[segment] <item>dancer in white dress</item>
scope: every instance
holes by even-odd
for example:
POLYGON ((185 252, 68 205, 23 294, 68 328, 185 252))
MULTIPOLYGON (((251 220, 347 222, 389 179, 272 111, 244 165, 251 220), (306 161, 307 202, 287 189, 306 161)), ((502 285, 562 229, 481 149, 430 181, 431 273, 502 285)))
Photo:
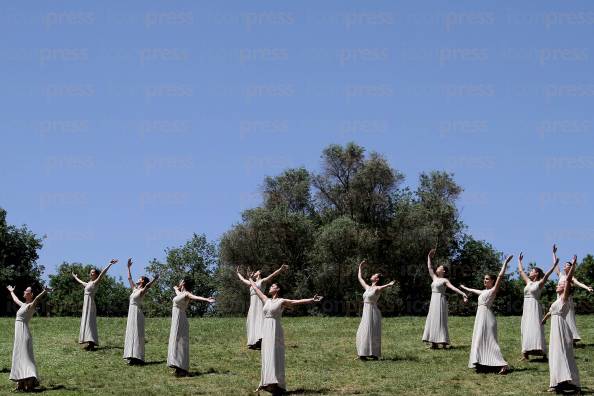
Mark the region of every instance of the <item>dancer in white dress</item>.
POLYGON ((128 270, 128 279, 132 292, 130 296, 130 300, 128 316, 125 337, 125 341, 123 358, 127 360, 129 365, 140 365, 144 364, 145 356, 145 319, 142 310, 142 303, 145 295, 148 290, 158 279, 157 275, 151 282, 147 276, 141 276, 135 284, 131 274, 132 259, 129 259, 127 264, 128 270))
MULTIPOLYGON (((248 311, 246 322, 247 343, 248 349, 260 349, 261 345, 262 333, 263 306, 254 289, 252 289, 249 281, 242 276, 237 266, 237 275, 241 282, 250 287, 250 305, 248 311)), ((271 280, 282 272, 288 269, 288 265, 283 265, 267 277, 263 278, 262 279, 260 270, 248 273, 248 278, 255 278, 255 283, 260 290, 263 290, 263 285, 271 280)))
MULTIPOLYGON (((522 351, 522 360, 529 360, 529 355, 543 356, 546 360, 546 346, 544 326, 541 322, 543 318, 543 309, 539 300, 545 284, 552 273, 558 264, 558 259, 553 256, 553 265, 549 271, 545 274, 542 269, 535 267, 531 269, 528 275, 524 272, 523 265, 523 253, 520 253, 518 263, 518 269, 520 276, 526 284, 524 289, 523 312, 521 321, 522 351)), ((554 245, 553 250, 556 250, 554 245)))
POLYGON ((33 299, 32 287, 28 287, 24 293, 24 298, 25 302, 21 302, 14 292, 15 288, 12 286, 6 286, 14 302, 19 308, 16 315, 13 352, 12 357, 12 364, 9 379, 18 383, 15 390, 32 391, 39 383, 37 370, 33 350, 33 342, 29 327, 29 322, 35 312, 35 308, 39 302, 40 298, 46 294, 47 289, 45 289, 33 299))
POLYGON ((108 265, 99 273, 95 268, 90 271, 90 282, 84 282, 78 278, 76 274, 72 273, 73 278, 84 287, 84 298, 79 337, 79 344, 87 344, 84 349, 90 351, 95 350, 98 344, 98 335, 96 319, 96 307, 94 299, 98 284, 111 266, 119 261, 116 259, 112 259, 108 265))
POLYGON ((466 294, 451 284, 447 277, 447 266, 439 265, 434 272, 432 265, 432 259, 437 251, 433 248, 429 253, 427 259, 427 265, 430 276, 432 280, 431 287, 432 293, 427 317, 422 339, 425 342, 431 343, 431 349, 437 349, 439 344, 445 348, 450 342, 448 324, 448 301, 445 293, 447 287, 462 296, 464 302, 468 302, 468 298, 466 294))
POLYGON ((497 371, 501 374, 506 374, 509 370, 508 364, 503 357, 498 344, 497 329, 497 324, 495 316, 491 310, 492 305, 498 292, 506 271, 507 267, 513 256, 509 256, 505 260, 497 278, 489 274, 485 275, 484 282, 485 290, 472 289, 461 285, 460 288, 466 291, 478 295, 478 306, 474 326, 468 368, 474 368, 479 372, 486 372, 497 371))
POLYGON ((170 332, 167 363, 168 367, 175 369, 174 374, 178 377, 184 377, 188 375, 189 369, 189 323, 186 313, 186 309, 191 301, 201 301, 211 303, 215 302, 215 298, 208 298, 197 296, 191 293, 193 286, 193 281, 190 279, 183 279, 174 289, 176 295, 173 300, 172 317, 170 332))
MULTIPOLYGON (((572 334, 574 345, 578 343, 582 339, 578 331, 576 323, 575 304, 572 295, 570 294, 568 301, 568 307, 569 311, 566 317, 567 324, 568 324, 572 334)), ((565 262, 564 267, 562 272, 557 267, 557 274, 559 278, 559 283, 566 281, 567 275, 569 271, 571 266, 571 262, 565 262)), ((573 286, 579 287, 591 293, 594 292, 593 288, 582 283, 574 276, 571 281, 573 286)), ((554 255, 556 258, 556 246, 554 246, 554 255)), ((573 287, 569 289, 571 289, 571 293, 573 292, 573 287)))
POLYGON ((395 285, 395 280, 383 285, 378 285, 380 278, 380 273, 375 273, 370 277, 371 285, 367 284, 362 275, 362 268, 366 261, 365 259, 359 264, 358 271, 358 281, 365 290, 363 294, 364 303, 361 321, 356 334, 356 348, 359 359, 364 360, 370 359, 377 360, 381 355, 381 327, 382 315, 377 305, 382 289, 395 285))
POLYGON ((256 391, 264 390, 276 395, 286 393, 285 368, 285 350, 284 335, 281 323, 281 318, 283 309, 292 307, 298 305, 310 304, 321 301, 323 297, 316 295, 312 298, 296 300, 285 299, 280 297, 281 289, 279 285, 275 283, 271 285, 268 291, 270 298, 265 295, 257 285, 253 279, 249 278, 251 286, 264 305, 263 310, 264 317, 262 328, 261 359, 261 378, 259 386, 256 391))
POLYGON ((579 373, 575 358, 573 344, 573 336, 567 320, 569 313, 569 304, 573 274, 577 265, 577 257, 575 256, 570 264, 570 268, 566 276, 566 280, 558 284, 557 289, 558 298, 551 306, 549 311, 543 319, 543 325, 546 321, 547 317, 551 317, 550 337, 549 348, 549 366, 550 378, 549 391, 554 392, 563 392, 569 390, 579 391, 581 386, 580 382, 579 373))

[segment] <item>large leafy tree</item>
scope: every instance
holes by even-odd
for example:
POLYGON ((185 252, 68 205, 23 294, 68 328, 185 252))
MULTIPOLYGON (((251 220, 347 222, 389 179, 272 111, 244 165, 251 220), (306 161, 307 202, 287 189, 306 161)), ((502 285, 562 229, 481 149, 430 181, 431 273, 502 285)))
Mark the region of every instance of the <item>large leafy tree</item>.
MULTIPOLYGON (((165 263, 153 258, 146 269, 151 279, 158 274, 160 278, 148 292, 145 298, 145 312, 151 316, 170 316, 172 300, 175 295, 173 289, 182 279, 191 279, 194 283, 193 294, 208 297, 214 293, 214 285, 212 275, 217 263, 217 250, 216 245, 208 241, 205 235, 194 234, 191 239, 181 246, 167 249, 165 263)), ((204 315, 210 308, 206 303, 199 302, 189 305, 188 316, 204 315)))
MULTIPOLYGON (((38 257, 38 251, 42 246, 42 239, 31 231, 25 226, 18 227, 7 224, 6 217, 7 213, 4 209, 0 208, 0 285, 2 285, 2 289, 0 293, 6 293, 5 285, 12 285, 16 287, 18 293, 30 286, 34 288, 34 292, 39 292, 42 286, 41 276, 45 268, 37 263, 38 257)), ((15 309, 9 298, 1 299, 7 303, 0 305, 0 315, 12 314, 15 309)))

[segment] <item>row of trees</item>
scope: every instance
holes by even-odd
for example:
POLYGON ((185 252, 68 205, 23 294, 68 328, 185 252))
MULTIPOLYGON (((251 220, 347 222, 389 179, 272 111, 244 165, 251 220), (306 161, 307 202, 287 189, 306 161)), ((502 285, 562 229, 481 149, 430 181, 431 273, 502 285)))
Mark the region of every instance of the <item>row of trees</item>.
MULTIPOLYGON (((459 216, 456 203, 462 191, 451 174, 436 171, 420 174, 416 189, 404 186, 404 174, 391 168, 385 158, 376 153, 366 154, 362 147, 352 143, 343 146, 332 145, 323 150, 321 172, 315 173, 303 168, 288 169, 279 175, 265 178, 262 188, 263 201, 260 206, 243 212, 240 221, 224 234, 218 244, 208 241, 204 235, 195 235, 182 246, 166 249, 166 261, 151 260, 145 271, 152 277, 161 273, 161 279, 146 297, 146 315, 170 315, 171 286, 187 275, 195 280, 199 295, 217 295, 213 313, 228 315, 246 313, 249 290, 236 279, 235 267, 259 269, 266 275, 286 263, 291 269, 277 279, 288 298, 319 293, 325 296, 324 303, 293 312, 300 314, 356 315, 359 311, 362 291, 356 279, 357 264, 364 258, 368 260, 367 277, 372 271, 382 273, 385 282, 394 278, 398 285, 385 293, 380 301, 385 315, 422 314, 426 312, 430 291, 426 265, 426 253, 434 246, 439 250, 434 265, 447 264, 451 270, 449 276, 453 283, 479 287, 484 273, 498 273, 503 256, 487 242, 475 240, 467 231, 459 216)), ((41 241, 27 229, 5 226, 5 230, 24 245, 0 245, 0 249, 18 249, 10 258, 1 259, 3 263, 13 263, 13 272, 0 271, 0 281, 16 279, 17 286, 36 285, 43 269, 35 264, 41 241)), ((64 262, 49 282, 54 291, 48 301, 52 314, 79 315, 82 303, 82 291, 71 282, 71 272, 88 273, 91 266, 64 262)), ((121 281, 108 277, 96 296, 100 315, 126 315, 128 291, 121 281)), ((509 275, 494 309, 505 314, 521 313, 523 281, 509 275)), ((594 283, 594 257, 587 256, 577 272, 585 282, 594 283)), ((454 314, 473 314, 475 304, 463 304, 456 298, 451 298, 450 307, 454 314)), ((576 291, 578 310, 594 312, 590 297, 576 291)), ((548 283, 545 294, 546 304, 555 298, 554 286, 548 283)), ((191 315, 203 315, 207 307, 195 303, 191 315)))

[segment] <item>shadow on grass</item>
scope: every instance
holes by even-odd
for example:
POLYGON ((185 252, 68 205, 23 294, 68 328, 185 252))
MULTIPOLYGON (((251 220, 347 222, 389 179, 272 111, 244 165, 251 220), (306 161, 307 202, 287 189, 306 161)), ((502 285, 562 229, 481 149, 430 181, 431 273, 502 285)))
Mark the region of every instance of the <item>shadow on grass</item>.
POLYGON ((227 370, 220 371, 213 368, 210 368, 204 371, 192 371, 188 372, 188 377, 197 377, 205 375, 214 374, 229 374, 230 372, 231 371, 227 370))
POLYGON ((98 347, 91 351, 97 351, 110 350, 115 349, 120 350, 124 350, 124 347, 120 346, 101 346, 103 347, 98 347))
POLYGON ((404 361, 415 362, 419 361, 419 357, 412 355, 395 355, 393 356, 385 356, 379 359, 379 361, 391 361, 395 362, 404 361))
POLYGON ((11 369, 9 368, 2 368, 1 370, 0 368, 0 373, 10 373, 11 369))
POLYGON ((311 394, 326 394, 330 393, 330 389, 313 389, 299 388, 297 389, 291 390, 284 393, 286 395, 311 394))
POLYGON ((77 389, 75 388, 68 388, 63 385, 53 385, 51 386, 41 386, 31 391, 31 393, 39 393, 55 391, 60 390, 67 390, 74 391, 77 389))
POLYGON ((574 349, 584 349, 592 347, 594 347, 594 343, 578 343, 575 347, 574 345, 574 349))
POLYGON ((470 345, 456 345, 454 346, 448 346, 450 347, 445 349, 448 350, 458 350, 463 351, 467 350, 469 351, 470 349, 470 345))

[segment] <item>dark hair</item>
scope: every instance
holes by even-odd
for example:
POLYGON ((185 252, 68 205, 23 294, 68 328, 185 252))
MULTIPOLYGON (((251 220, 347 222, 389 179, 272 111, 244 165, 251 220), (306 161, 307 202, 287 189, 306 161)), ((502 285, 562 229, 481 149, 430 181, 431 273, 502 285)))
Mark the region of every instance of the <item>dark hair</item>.
POLYGON ((449 273, 449 268, 447 266, 443 265, 440 266, 443 268, 444 272, 444 277, 446 277, 449 273))
POLYGON ((533 267, 532 269, 536 271, 538 275, 537 276, 537 280, 539 280, 543 278, 544 276, 544 272, 541 268, 537 267, 533 267))
POLYGON ((183 280, 185 290, 191 292, 194 287, 195 282, 194 281, 192 278, 184 278, 183 280))
POLYGON ((278 289, 277 295, 279 296, 282 295, 282 291, 283 289, 282 287, 279 283, 275 282, 270 285, 276 285, 278 289))
POLYGON ((145 287, 146 287, 146 286, 150 281, 150 279, 149 278, 145 276, 141 276, 141 280, 143 281, 143 285, 141 286, 145 287))
POLYGON ((486 274, 487 277, 494 282, 495 282, 497 278, 498 277, 492 274, 486 274))

